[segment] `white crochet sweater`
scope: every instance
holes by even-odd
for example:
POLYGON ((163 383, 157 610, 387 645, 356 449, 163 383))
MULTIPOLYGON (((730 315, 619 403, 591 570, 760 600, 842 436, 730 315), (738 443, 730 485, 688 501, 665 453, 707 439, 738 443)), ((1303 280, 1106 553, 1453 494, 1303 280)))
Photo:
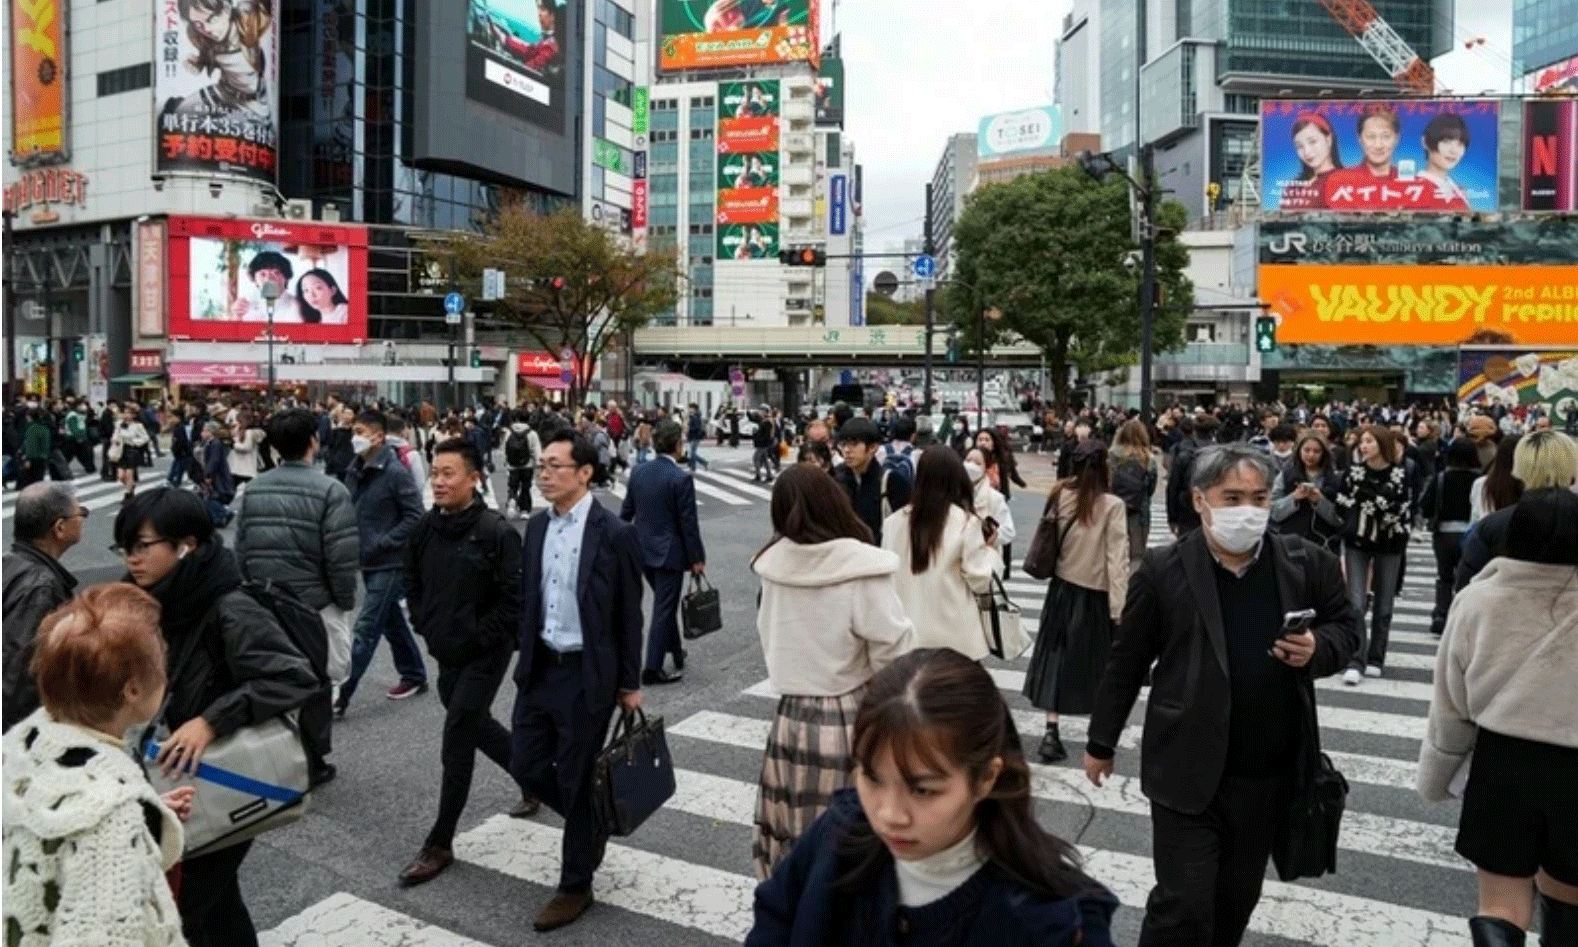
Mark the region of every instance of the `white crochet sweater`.
POLYGON ((183 836, 179 821, 163 804, 125 748, 105 734, 55 721, 41 708, 6 732, 3 743, 4 922, 9 947, 170 947, 184 944, 179 914, 163 872, 181 858, 183 836), (149 828, 150 813, 163 823, 158 843, 149 828))

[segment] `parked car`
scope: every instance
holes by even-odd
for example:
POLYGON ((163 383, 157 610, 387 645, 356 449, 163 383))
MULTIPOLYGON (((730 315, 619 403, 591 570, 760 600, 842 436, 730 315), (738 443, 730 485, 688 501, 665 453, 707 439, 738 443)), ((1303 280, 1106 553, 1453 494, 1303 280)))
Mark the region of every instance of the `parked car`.
POLYGON ((998 428, 1007 432, 1011 443, 1016 449, 1022 449, 1030 443, 1033 428, 1035 423, 1032 417, 1027 413, 1015 410, 1011 411, 1004 411, 996 412, 995 423, 998 428))

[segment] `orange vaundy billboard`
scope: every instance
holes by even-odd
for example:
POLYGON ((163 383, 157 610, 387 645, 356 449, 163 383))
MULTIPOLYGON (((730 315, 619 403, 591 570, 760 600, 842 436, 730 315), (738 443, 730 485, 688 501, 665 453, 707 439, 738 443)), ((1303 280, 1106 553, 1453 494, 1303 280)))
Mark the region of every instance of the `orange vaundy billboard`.
POLYGON ((11 0, 9 6, 12 131, 12 163, 23 165, 62 160, 66 157, 66 33, 64 21, 68 0, 11 0))
POLYGON ((1504 334, 1512 344, 1578 344, 1578 266, 1504 266, 1264 265, 1259 267, 1259 296, 1280 319, 1276 338, 1282 343, 1457 345, 1486 330, 1504 334))

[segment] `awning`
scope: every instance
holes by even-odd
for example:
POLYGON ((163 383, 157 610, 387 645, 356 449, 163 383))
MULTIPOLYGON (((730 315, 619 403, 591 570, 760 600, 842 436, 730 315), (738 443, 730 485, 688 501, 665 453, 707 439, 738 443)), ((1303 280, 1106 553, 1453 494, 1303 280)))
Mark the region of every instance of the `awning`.
POLYGON ((164 378, 163 372, 156 374, 128 374, 113 377, 109 379, 110 383, 118 384, 145 385, 164 378))
POLYGON ((546 390, 563 391, 568 390, 570 385, 557 376, 546 376, 525 375, 520 376, 529 385, 546 390))

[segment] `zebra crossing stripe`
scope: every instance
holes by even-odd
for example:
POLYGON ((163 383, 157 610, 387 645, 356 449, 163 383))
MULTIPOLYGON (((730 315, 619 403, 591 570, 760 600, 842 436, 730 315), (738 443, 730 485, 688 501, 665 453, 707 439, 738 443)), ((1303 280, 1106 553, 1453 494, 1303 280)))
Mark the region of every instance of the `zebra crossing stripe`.
POLYGON ((710 471, 697 471, 698 475, 726 485, 731 489, 762 499, 771 500, 772 495, 771 491, 755 484, 741 482, 747 477, 744 472, 735 468, 721 468, 725 473, 735 475, 732 477, 710 471))
POLYGON ((259 947, 489 947, 483 943, 432 925, 345 892, 339 892, 311 906, 304 911, 287 919, 277 927, 259 934, 259 947))

